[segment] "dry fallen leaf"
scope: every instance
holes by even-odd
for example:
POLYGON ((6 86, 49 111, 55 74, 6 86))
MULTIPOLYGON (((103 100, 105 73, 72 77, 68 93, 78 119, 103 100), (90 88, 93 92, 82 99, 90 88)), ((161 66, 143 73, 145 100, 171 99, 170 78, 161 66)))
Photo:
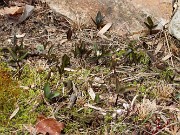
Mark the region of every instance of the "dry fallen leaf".
POLYGON ((165 70, 168 66, 164 61, 157 61, 155 64, 156 67, 161 70, 165 70))
POLYGON ((58 122, 56 119, 52 118, 46 118, 45 116, 41 115, 38 117, 38 121, 35 127, 37 133, 42 133, 44 135, 48 134, 49 135, 60 135, 62 130, 64 129, 64 123, 58 122))
POLYGON ((107 23, 97 34, 97 36, 101 37, 106 39, 107 38, 104 34, 112 25, 112 23, 107 23))
POLYGON ((166 55, 163 59, 162 57, 162 60, 165 61, 171 57, 172 57, 172 54, 170 54, 166 55))
POLYGON ((92 88, 90 86, 88 89, 88 92, 92 100, 95 100, 96 95, 92 88))
POLYGON ((163 46, 163 43, 161 41, 160 44, 159 42, 155 51, 155 55, 160 51, 163 46))
POLYGON ((70 99, 69 104, 67 108, 72 108, 74 104, 75 104, 77 99, 77 95, 73 93, 72 93, 70 97, 70 99))
POLYGON ((36 135, 36 129, 31 125, 23 125, 24 128, 30 133, 32 134, 30 135, 36 135))
POLYGON ((171 46, 172 53, 176 56, 180 56, 180 48, 176 47, 173 43, 171 46))
POLYGON ((14 6, 9 8, 7 7, 0 9, 0 15, 13 15, 22 14, 24 9, 23 7, 14 6))
POLYGON ((180 111, 178 112, 177 113, 178 122, 180 122, 180 111))
POLYGON ((68 41, 68 39, 63 39, 60 41, 60 45, 61 45, 68 41))
POLYGON ((17 38, 24 38, 26 34, 27 33, 22 33, 24 34, 19 35, 21 34, 17 34, 16 37, 17 38))

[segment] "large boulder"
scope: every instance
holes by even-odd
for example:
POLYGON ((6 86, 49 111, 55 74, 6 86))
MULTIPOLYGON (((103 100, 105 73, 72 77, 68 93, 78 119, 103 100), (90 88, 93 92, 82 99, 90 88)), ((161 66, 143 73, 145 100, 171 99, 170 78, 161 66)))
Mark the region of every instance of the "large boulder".
POLYGON ((175 37, 179 40, 180 40, 180 0, 177 4, 176 2, 177 7, 176 5, 177 8, 175 8, 174 14, 170 22, 169 27, 169 33, 175 37))
POLYGON ((100 10, 105 17, 105 21, 110 22, 114 23, 113 24, 112 30, 121 35, 128 34, 138 34, 146 30, 146 28, 144 24, 145 18, 150 15, 158 24, 158 27, 160 27, 169 21, 172 11, 172 3, 171 5, 172 0, 45 0, 50 6, 55 11, 60 13, 71 19, 72 21, 85 24, 87 25, 91 23, 92 23, 91 17, 95 18, 96 14, 100 10))

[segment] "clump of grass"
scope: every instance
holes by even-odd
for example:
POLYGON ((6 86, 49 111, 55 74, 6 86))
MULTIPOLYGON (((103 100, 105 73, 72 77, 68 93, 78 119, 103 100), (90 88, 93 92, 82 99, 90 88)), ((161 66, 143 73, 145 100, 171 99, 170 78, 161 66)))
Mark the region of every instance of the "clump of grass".
POLYGON ((155 95, 159 98, 167 99, 171 97, 173 92, 174 92, 174 91, 173 87, 164 83, 163 83, 159 85, 154 89, 154 91, 155 95))
POLYGON ((149 99, 143 98, 143 99, 142 103, 138 104, 137 105, 138 112, 138 116, 140 120, 143 120, 147 118, 149 114, 154 113, 157 109, 156 103, 155 100, 151 101, 149 99))

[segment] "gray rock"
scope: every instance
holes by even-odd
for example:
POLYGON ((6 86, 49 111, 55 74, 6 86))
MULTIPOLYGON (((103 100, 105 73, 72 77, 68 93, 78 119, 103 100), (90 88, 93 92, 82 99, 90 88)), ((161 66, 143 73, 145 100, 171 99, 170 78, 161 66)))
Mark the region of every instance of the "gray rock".
POLYGON ((180 7, 180 2, 176 4, 178 4, 178 5, 176 10, 169 24, 169 33, 173 36, 177 38, 179 41, 180 39, 180 9, 179 5, 180 7))
POLYGON ((160 25, 163 25, 168 22, 171 15, 172 9, 172 0, 44 0, 44 1, 48 2, 51 8, 60 13, 71 19, 73 21, 80 24, 92 25, 93 24, 91 18, 92 16, 94 19, 98 11, 101 11, 102 13, 105 17, 105 21, 108 22, 112 22, 114 26, 110 29, 120 35, 128 34, 133 35, 139 34, 145 31, 147 31, 147 29, 144 24, 144 22, 147 16, 151 15, 154 21, 160 25))

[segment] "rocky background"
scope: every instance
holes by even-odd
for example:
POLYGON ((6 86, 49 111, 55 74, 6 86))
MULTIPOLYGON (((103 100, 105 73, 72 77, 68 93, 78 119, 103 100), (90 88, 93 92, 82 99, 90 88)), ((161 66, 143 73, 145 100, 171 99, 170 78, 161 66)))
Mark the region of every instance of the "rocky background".
POLYGON ((66 16, 75 22, 79 22, 83 24, 89 25, 91 18, 92 17, 96 16, 97 12, 100 10, 105 17, 106 22, 112 22, 113 24, 113 31, 121 35, 128 34, 138 34, 142 33, 145 29, 144 21, 147 16, 151 16, 158 25, 157 29, 158 28, 162 28, 162 26, 169 22, 169 21, 171 17, 173 8, 172 4, 172 0, 145 0, 147 1, 141 0, 74 0, 60 0, 62 1, 56 0, 44 0, 49 3, 50 7, 56 11, 57 12, 62 14, 66 16))

